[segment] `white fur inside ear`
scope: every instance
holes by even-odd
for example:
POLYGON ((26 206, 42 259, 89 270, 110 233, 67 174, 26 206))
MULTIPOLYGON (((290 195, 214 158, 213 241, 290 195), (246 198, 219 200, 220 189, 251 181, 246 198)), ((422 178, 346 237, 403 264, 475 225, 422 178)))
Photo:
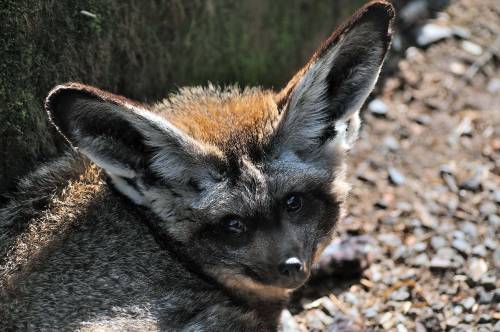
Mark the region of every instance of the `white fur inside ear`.
POLYGON ((128 183, 128 182, 121 178, 112 174, 108 174, 110 177, 115 188, 130 199, 136 204, 145 206, 148 204, 147 203, 143 195, 133 186, 128 183))
POLYGON ((80 152, 87 156, 87 157, 97 165, 105 170, 108 174, 112 174, 120 177, 129 178, 133 178, 137 175, 135 171, 121 164, 103 159, 103 158, 99 157, 88 148, 80 148, 80 152))

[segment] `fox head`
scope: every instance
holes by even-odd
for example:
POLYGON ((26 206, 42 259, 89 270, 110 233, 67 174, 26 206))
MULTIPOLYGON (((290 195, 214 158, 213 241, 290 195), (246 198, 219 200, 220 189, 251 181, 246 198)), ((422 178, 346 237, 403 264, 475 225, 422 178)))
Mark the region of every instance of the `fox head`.
POLYGON ((360 123, 359 110, 374 86, 390 43, 393 7, 382 0, 368 4, 328 38, 307 63, 279 93, 255 88, 240 90, 234 87, 219 89, 214 87, 181 89, 179 93, 154 106, 145 106, 94 88, 75 83, 58 86, 51 91, 46 101, 46 109, 52 122, 71 144, 106 172, 115 188, 133 202, 152 211, 156 216, 154 221, 203 272, 230 288, 263 295, 281 294, 302 285, 309 276, 311 267, 325 246, 330 242, 336 222, 340 216, 347 191, 343 176, 343 157, 356 138, 360 123))

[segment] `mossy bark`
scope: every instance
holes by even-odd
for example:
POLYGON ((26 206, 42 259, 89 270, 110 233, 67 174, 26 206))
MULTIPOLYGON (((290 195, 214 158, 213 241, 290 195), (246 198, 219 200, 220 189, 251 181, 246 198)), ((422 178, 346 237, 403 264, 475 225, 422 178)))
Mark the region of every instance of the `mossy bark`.
POLYGON ((17 178, 33 168, 39 161, 53 157, 61 147, 60 139, 48 125, 42 106, 45 95, 56 84, 69 81, 79 81, 147 102, 157 101, 178 86, 204 84, 209 81, 220 84, 237 83, 244 85, 260 85, 279 88, 302 64, 321 40, 333 30, 340 20, 366 1, 296 0, 245 0, 241 1, 221 0, 125 0, 121 1, 101 0, 60 1, 50 0, 2 0, 0 6, 1 27, 0 32, 0 195, 11 189, 17 178))

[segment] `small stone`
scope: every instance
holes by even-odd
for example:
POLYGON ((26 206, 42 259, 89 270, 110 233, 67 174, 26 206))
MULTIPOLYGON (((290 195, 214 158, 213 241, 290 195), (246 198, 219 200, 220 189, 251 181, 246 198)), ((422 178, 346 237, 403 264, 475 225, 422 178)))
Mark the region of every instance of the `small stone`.
POLYGON ((407 328, 404 325, 400 323, 398 324, 397 324, 396 328, 397 332, 408 332, 407 328))
POLYGON ((385 245, 391 247, 401 247, 402 242, 401 241, 400 237, 393 233, 388 233, 384 234, 379 234, 377 237, 378 241, 379 241, 385 245))
POLYGON ((493 194, 494 200, 497 202, 495 203, 500 203, 500 189, 496 189, 498 190, 494 190, 493 194))
POLYGON ((482 54, 483 50, 481 46, 472 42, 465 40, 461 42, 462 49, 463 49, 467 52, 473 55, 478 56, 482 54))
POLYGON ((489 92, 493 94, 498 92, 499 90, 500 92, 500 79, 498 78, 492 78, 489 82, 487 86, 488 93, 489 92))
POLYGON ((481 204, 479 209, 480 213, 484 216, 487 216, 491 214, 495 214, 497 210, 496 205, 496 204, 490 201, 487 201, 481 204))
POLYGON ((333 323, 333 318, 327 315, 321 310, 315 310, 315 314, 320 321, 326 326, 327 326, 333 323))
POLYGON ((428 245, 424 242, 419 242, 415 244, 414 244, 412 249, 416 252, 422 252, 426 250, 427 246, 428 245))
POLYGON ((394 152, 398 150, 399 148, 399 143, 396 138, 393 137, 393 136, 389 136, 384 139, 383 143, 389 150, 394 152))
POLYGON ((454 61, 450 64, 449 68, 452 73, 458 75, 463 75, 467 69, 465 65, 462 62, 454 61))
POLYGON ((417 40, 417 44, 420 46, 426 46, 442 39, 448 38, 453 35, 453 31, 451 28, 430 23, 425 25, 418 31, 417 40))
POLYGON ((471 310, 475 303, 476 303, 474 298, 473 297, 469 297, 467 298, 461 302, 462 307, 466 310, 469 311, 471 310))
POLYGON ((281 314, 280 320, 281 330, 279 331, 286 332, 296 332, 300 331, 300 328, 294 317, 292 315, 289 310, 285 309, 284 309, 281 314))
POLYGON ((432 310, 437 311, 435 312, 439 312, 443 310, 445 306, 445 304, 443 302, 439 301, 438 302, 434 302, 431 306, 432 310))
POLYGON ((483 275, 480 279, 479 283, 487 290, 491 290, 495 289, 496 285, 496 279, 494 275, 490 275, 486 274, 488 275, 483 275))
POLYGON ((407 24, 411 25, 417 22, 423 18, 427 17, 429 11, 427 1, 423 0, 417 0, 415 1, 411 1, 400 10, 400 16, 403 21, 407 24))
POLYGON ((476 318, 475 315, 471 314, 467 314, 465 315, 464 316, 463 321, 467 323, 471 323, 475 321, 476 318))
POLYGON ((452 243, 452 247, 462 254, 466 256, 470 255, 472 249, 471 248, 470 244, 466 241, 462 239, 454 239, 452 243))
POLYGON ((484 244, 487 249, 492 250, 496 250, 498 246, 497 243, 497 241, 491 238, 488 238, 484 240, 484 244))
POLYGON ((464 308, 461 306, 454 306, 452 312, 453 310, 453 314, 456 315, 461 315, 463 312, 464 308))
POLYGON ((473 238, 477 237, 477 229, 476 225, 470 222, 466 221, 460 225, 462 230, 468 237, 473 238))
POLYGON ((471 331, 471 326, 464 324, 459 324, 449 330, 449 332, 467 332, 471 331))
POLYGON ((481 244, 477 245, 472 249, 472 254, 475 256, 481 257, 485 257, 487 254, 487 252, 485 246, 481 244))
POLYGON ((399 171, 396 169, 392 167, 391 166, 388 170, 389 179, 391 183, 397 186, 399 186, 405 183, 405 178, 403 174, 399 171))
POLYGON ((425 267, 429 265, 429 259, 426 253, 422 253, 411 260, 410 264, 414 266, 421 267, 425 267))
POLYGON ((306 317, 306 323, 308 327, 309 328, 313 330, 324 330, 324 325, 321 320, 320 320, 316 314, 318 310, 316 309, 317 310, 312 310, 307 312, 306 317))
POLYGON ((478 303, 481 304, 489 304, 493 302, 494 297, 494 293, 492 292, 488 292, 486 291, 481 287, 477 293, 478 299, 478 303))
POLYGON ((500 228, 500 216, 499 216, 496 214, 490 214, 488 217, 488 221, 491 226, 495 228, 500 228))
POLYGON ((447 245, 447 241, 444 237, 440 236, 433 236, 431 240, 431 245, 433 249, 437 251, 439 249, 447 245))
POLYGON ((425 114, 420 114, 422 115, 418 115, 415 119, 415 122, 421 125, 426 126, 431 123, 432 119, 429 115, 425 114))
POLYGON ((456 230, 452 232, 452 238, 455 239, 465 239, 465 233, 459 230, 456 230))
POLYGON ((386 116, 389 111, 389 109, 386 103, 380 99, 373 99, 368 105, 368 109, 373 115, 380 116, 386 116))
POLYGON ((491 322, 492 318, 489 314, 481 314, 478 321, 478 324, 482 324, 491 322))
POLYGON ((390 295, 390 299, 394 301, 398 301, 399 302, 408 300, 410 298, 410 294, 405 286, 395 291, 390 295))
POLYGON ((363 312, 363 316, 366 318, 370 319, 374 318, 378 315, 378 311, 375 308, 371 307, 366 309, 363 312))
POLYGON ((430 267, 434 269, 448 269, 452 267, 453 267, 453 263, 448 259, 440 257, 433 257, 430 264, 430 267))
POLYGON ((456 316, 452 316, 446 320, 446 324, 447 328, 451 329, 452 328, 456 326, 460 323, 460 319, 456 316))
POLYGON ((468 270, 468 275, 474 282, 478 282, 488 270, 488 266, 485 260, 480 258, 472 258, 469 263, 468 270))
POLYGON ((500 320, 498 320, 495 325, 494 328, 494 332, 500 332, 500 320))
POLYGON ((467 179, 463 182, 460 185, 460 189, 463 189, 469 191, 476 192, 480 190, 481 188, 481 179, 478 173, 475 175, 467 179))
POLYGON ((496 268, 500 268, 500 247, 496 249, 493 254, 493 261, 496 268))

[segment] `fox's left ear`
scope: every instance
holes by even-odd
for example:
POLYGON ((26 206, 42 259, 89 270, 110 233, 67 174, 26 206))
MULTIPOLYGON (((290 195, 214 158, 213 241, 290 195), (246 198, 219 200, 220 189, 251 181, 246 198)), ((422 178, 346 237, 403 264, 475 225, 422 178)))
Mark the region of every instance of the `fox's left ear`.
POLYGON ((277 104, 283 114, 276 131, 277 145, 281 149, 291 150, 305 158, 322 155, 325 149, 331 142, 350 145, 357 135, 359 124, 358 112, 373 88, 377 79, 391 40, 394 9, 390 3, 383 1, 376 1, 369 3, 355 13, 352 18, 331 35, 315 53, 306 66, 294 76, 288 84, 276 97, 277 104))

